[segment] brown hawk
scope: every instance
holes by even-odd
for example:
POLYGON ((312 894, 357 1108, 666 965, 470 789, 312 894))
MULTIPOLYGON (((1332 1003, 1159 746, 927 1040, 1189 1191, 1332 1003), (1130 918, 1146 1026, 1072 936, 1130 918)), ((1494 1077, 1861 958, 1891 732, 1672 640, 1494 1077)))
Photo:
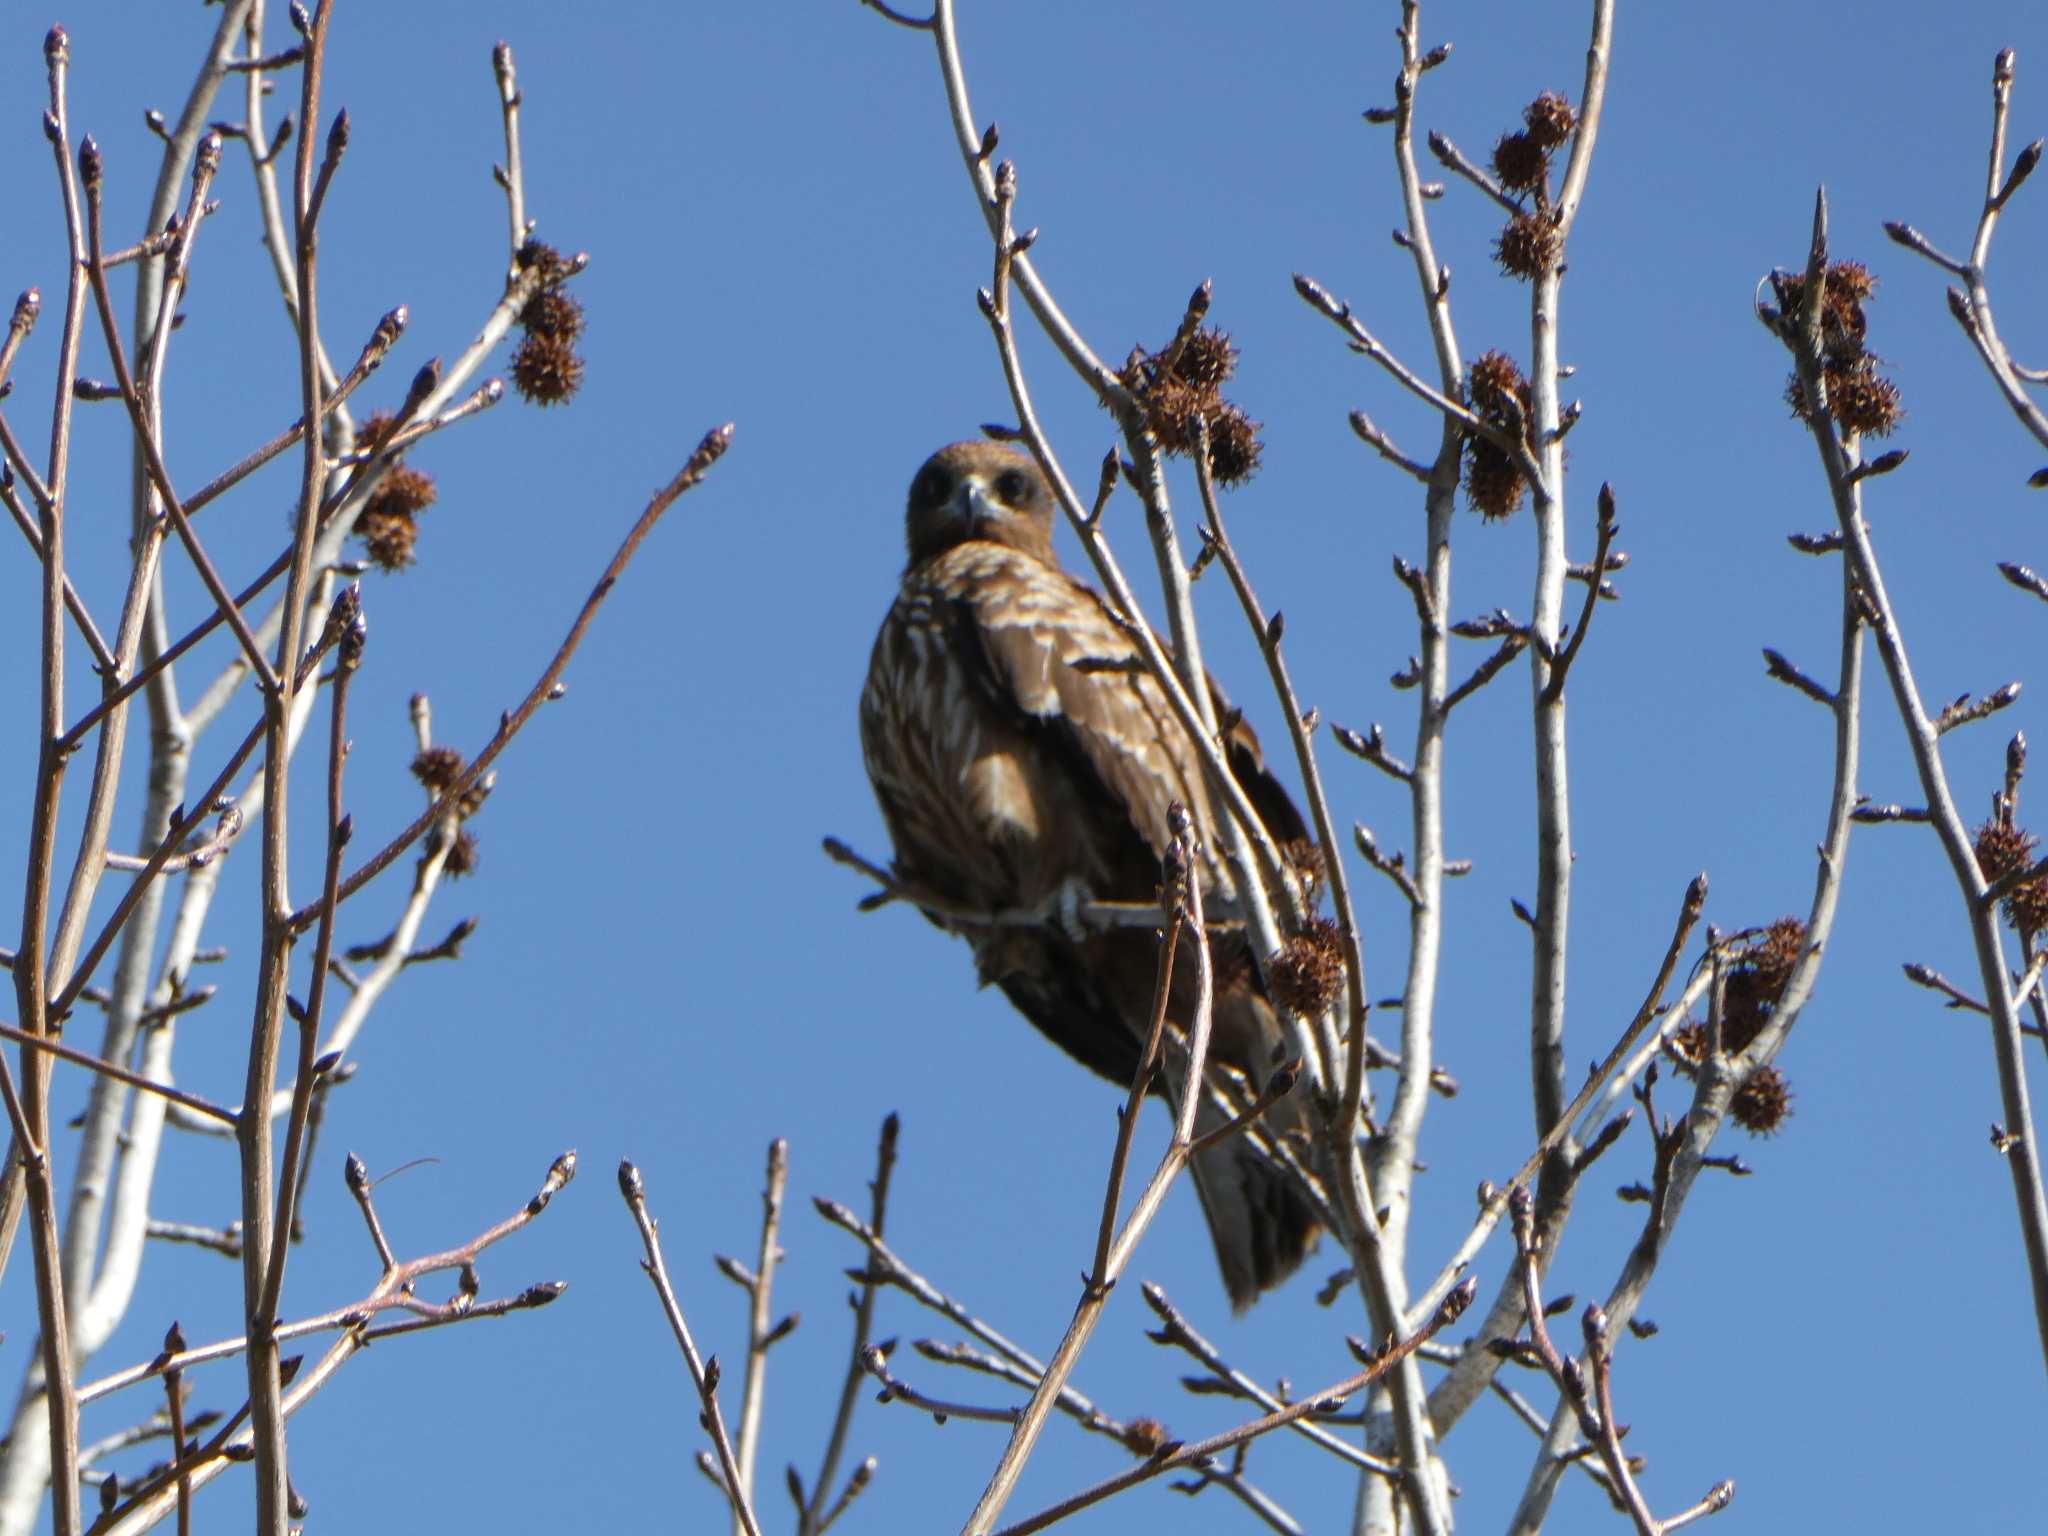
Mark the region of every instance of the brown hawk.
MULTIPOLYGON (((914 477, 907 505, 908 568, 875 643, 859 713, 864 760, 894 845, 898 877, 957 914, 932 920, 970 940, 983 983, 994 983, 1045 1035, 1099 1075, 1128 1085, 1149 1029, 1160 942, 1149 928, 1092 931, 1060 917, 1074 898, 1155 901, 1173 802, 1187 806, 1200 839, 1204 897, 1227 900, 1235 885, 1215 850, 1217 814, 1196 753, 1155 679, 1134 664, 1139 648, 1096 593, 1061 570, 1053 548, 1054 497, 1032 459, 994 442, 964 442, 936 452, 914 477), (959 912, 1010 913, 1003 926, 968 923, 959 912), (1018 924, 1015 914, 1045 912, 1045 922, 1018 924)), ((1295 1186, 1239 1137, 1201 1153, 1192 1168, 1231 1302, 1240 1309, 1297 1268, 1317 1230, 1313 1211, 1295 1186)), ((1242 938, 1218 938, 1211 1054, 1262 1087, 1283 1053, 1283 1037, 1242 938)), ((1229 766, 1278 843, 1306 837, 1300 814, 1264 765, 1254 733, 1240 722, 1225 737, 1229 766)), ((1194 996, 1194 961, 1183 944, 1169 1007, 1184 1025, 1194 996)), ((1211 681, 1219 719, 1229 711, 1211 681)), ((1203 1128, 1222 1120, 1205 1104, 1203 1128)))

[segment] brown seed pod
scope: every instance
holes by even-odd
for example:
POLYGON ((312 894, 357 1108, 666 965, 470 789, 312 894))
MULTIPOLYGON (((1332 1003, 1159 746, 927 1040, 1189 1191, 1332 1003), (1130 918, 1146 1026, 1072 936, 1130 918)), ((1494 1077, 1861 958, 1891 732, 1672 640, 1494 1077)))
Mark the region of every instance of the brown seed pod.
POLYGON ((477 871, 480 861, 479 843, 475 833, 464 827, 458 831, 454 843, 450 846, 442 868, 443 875, 451 879, 463 878, 472 875, 477 871))
POLYGON ((1766 1064, 1756 1067, 1735 1094, 1730 1105, 1730 1114, 1737 1124, 1754 1136, 1770 1136, 1776 1134, 1791 1115, 1793 1094, 1786 1079, 1773 1064, 1766 1064))
POLYGON ((358 518, 353 532, 363 539, 368 557, 379 568, 388 572, 399 571, 415 563, 417 524, 412 514, 404 512, 378 512, 366 507, 358 518))
POLYGON ((530 239, 520 247, 516 258, 523 271, 537 268, 541 271, 540 285, 542 289, 557 287, 571 275, 571 263, 558 249, 544 242, 530 239))
POLYGON ((1524 111, 1524 120, 1530 137, 1539 147, 1548 150, 1558 147, 1570 136, 1576 125, 1575 111, 1565 97, 1555 92, 1545 92, 1533 100, 1524 111))
POLYGON ((1199 391, 1214 391, 1229 379, 1235 370, 1239 355, 1228 334, 1217 328, 1203 327, 1190 333, 1173 360, 1171 372, 1178 378, 1199 391))
POLYGON ((561 288, 544 288, 528 299, 519 314, 519 323, 530 333, 572 341, 582 334, 585 323, 583 304, 561 288))
POLYGON ((1843 368, 1829 378, 1830 411, 1843 431, 1878 437, 1888 436, 1904 415, 1900 392, 1892 381, 1876 373, 1866 357, 1857 365, 1843 368))
POLYGON ((1267 983, 1275 999, 1296 1013, 1313 1018, 1336 1004, 1344 992, 1346 973, 1340 934, 1335 922, 1317 917, 1285 940, 1280 950, 1268 959, 1265 970, 1267 983))
POLYGON ((581 387, 585 362, 566 339, 531 331, 516 350, 511 363, 514 385, 526 399, 544 407, 565 402, 581 387))
POLYGON ((1503 520, 1520 509, 1527 487, 1527 482, 1517 461, 1502 449, 1482 438, 1468 437, 1466 444, 1465 486, 1470 506, 1489 520, 1503 520))
MULTIPOLYGON (((1893 431, 1905 414, 1898 386, 1875 371, 1873 359, 1865 355, 1844 363, 1831 358, 1822 368, 1829 399, 1829 413, 1843 431, 1881 437, 1893 431)), ((1784 397, 1794 417, 1803 421, 1810 417, 1804 389, 1796 374, 1789 377, 1784 397)))
POLYGON ((410 770, 417 780, 430 792, 438 796, 452 786, 462 773, 465 763, 462 754, 454 748, 445 746, 433 746, 420 751, 412 762, 410 770))
MULTIPOLYGON (((1994 818, 1976 830, 1975 852, 1984 877, 1990 884, 2030 867, 2036 860, 2037 839, 2030 833, 2006 820, 1994 818)), ((2002 905, 2007 921, 2022 932, 2038 931, 2048 926, 2048 878, 2020 884, 2007 894, 2002 905)))
POLYGON ((1798 917, 1785 916, 1752 937, 1748 947, 1729 968, 1723 983, 1722 1045, 1730 1055, 1746 1049, 1770 1020, 1805 944, 1805 925, 1798 917))
POLYGON ((1213 478, 1219 486, 1229 487, 1241 484, 1257 472, 1264 445, 1257 436, 1261 423, 1252 420, 1237 406, 1226 403, 1210 421, 1210 467, 1213 478))
POLYGON ((415 516, 432 505, 438 496, 434 477, 402 463, 392 466, 381 476, 365 505, 365 512, 370 514, 415 516))
POLYGON ((1562 242, 1555 226, 1545 213, 1522 212, 1512 216, 1495 241, 1494 258, 1506 274, 1524 280, 1532 280, 1553 270, 1562 252, 1562 242))
POLYGON ((1473 361, 1468 371, 1468 396, 1475 412, 1499 425, 1511 425, 1517 413, 1510 406, 1511 399, 1526 410, 1529 398, 1529 383, 1513 359, 1502 351, 1489 350, 1473 361))
POLYGON ((1511 133, 1501 137, 1494 149, 1492 159, 1493 168, 1502 185, 1510 191, 1522 193, 1532 192, 1544 184, 1548 168, 1548 154, 1528 133, 1511 133))

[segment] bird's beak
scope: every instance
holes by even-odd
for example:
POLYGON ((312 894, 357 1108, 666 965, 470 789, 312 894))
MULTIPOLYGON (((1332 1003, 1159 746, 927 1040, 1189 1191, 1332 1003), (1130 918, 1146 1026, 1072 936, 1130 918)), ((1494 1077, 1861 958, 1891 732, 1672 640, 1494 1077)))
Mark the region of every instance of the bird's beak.
POLYGON ((970 476, 963 479, 954 501, 954 517, 971 532, 979 532, 991 522, 999 510, 999 506, 978 476, 970 476))

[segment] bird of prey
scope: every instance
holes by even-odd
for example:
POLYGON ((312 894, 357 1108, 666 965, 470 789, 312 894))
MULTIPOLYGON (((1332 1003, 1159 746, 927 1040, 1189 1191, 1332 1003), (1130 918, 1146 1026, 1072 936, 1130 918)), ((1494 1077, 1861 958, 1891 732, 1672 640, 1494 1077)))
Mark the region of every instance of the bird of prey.
MULTIPOLYGON (((1194 747, 1157 682, 1137 663, 1138 645, 1097 594, 1061 569, 1053 548, 1054 496, 1033 460, 997 442, 963 442, 938 450, 914 477, 907 504, 908 567, 874 647, 859 713, 864 760, 894 845, 897 878, 948 910, 933 920, 971 941, 982 983, 997 985, 1040 1031, 1096 1073, 1127 1086, 1149 1034, 1160 942, 1150 928, 1091 929, 1072 920, 1072 899, 1155 901, 1175 802, 1187 807, 1200 843, 1198 874, 1212 910, 1236 889, 1217 851, 1219 815, 1194 747), (970 923, 961 913, 1007 913, 1004 924, 970 923), (1043 911, 1042 924, 1015 917, 1043 911)), ((1192 1167, 1229 1296, 1240 1310, 1297 1268, 1317 1231, 1315 1214, 1298 1189, 1240 1136, 1201 1152, 1192 1167)), ((1283 1034, 1242 938, 1217 938, 1211 1053, 1263 1088, 1283 1053, 1283 1034)), ((1238 720, 1224 738, 1229 766, 1277 844, 1307 837, 1299 811, 1265 768, 1255 736, 1238 720)), ((1170 997, 1170 1017, 1185 1027, 1193 1004, 1195 967, 1184 943, 1170 997)), ((1205 1103, 1201 1129, 1223 1122, 1205 1103)), ((1231 715, 1211 681, 1219 719, 1231 715)))

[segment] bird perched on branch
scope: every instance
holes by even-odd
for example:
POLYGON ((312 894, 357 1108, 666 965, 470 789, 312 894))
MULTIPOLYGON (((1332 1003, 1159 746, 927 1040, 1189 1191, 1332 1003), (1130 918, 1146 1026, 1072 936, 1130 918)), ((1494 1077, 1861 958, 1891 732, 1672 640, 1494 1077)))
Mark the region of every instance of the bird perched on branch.
MULTIPOLYGON (((1200 757, 1127 628, 1096 593, 1061 570, 1053 546, 1054 496, 1033 460, 997 442, 961 442, 939 450, 915 475, 907 505, 908 568, 875 644, 859 711, 863 751, 904 885, 946 908, 932 920, 970 940, 983 984, 993 983, 1050 1039, 1099 1075, 1128 1086, 1149 1034, 1161 942, 1151 927, 1094 928, 1076 916, 1081 900, 1155 902, 1171 837, 1170 806, 1186 806, 1199 839, 1195 867, 1211 913, 1235 897, 1234 879, 1220 857, 1219 801, 1205 781, 1200 757), (983 912, 1003 920, 977 924, 962 914, 983 912)), ((1298 1267, 1318 1229, 1310 1203, 1262 1153, 1238 1135, 1198 1153, 1192 1166, 1230 1300, 1241 1309, 1298 1267)), ((1282 1033, 1241 934, 1223 934, 1213 944, 1216 985, 1211 1054, 1263 1089, 1284 1054, 1282 1033)), ((1255 735, 1237 719, 1223 739, 1229 768, 1278 845, 1306 845, 1306 827, 1284 789, 1266 770, 1255 735)), ((1192 945, 1180 944, 1168 1015, 1184 1029, 1195 997, 1192 945)), ((1223 1124, 1222 1114, 1205 1102, 1197 1131, 1223 1124)), ((1218 719, 1234 718, 1211 681, 1218 719)))

